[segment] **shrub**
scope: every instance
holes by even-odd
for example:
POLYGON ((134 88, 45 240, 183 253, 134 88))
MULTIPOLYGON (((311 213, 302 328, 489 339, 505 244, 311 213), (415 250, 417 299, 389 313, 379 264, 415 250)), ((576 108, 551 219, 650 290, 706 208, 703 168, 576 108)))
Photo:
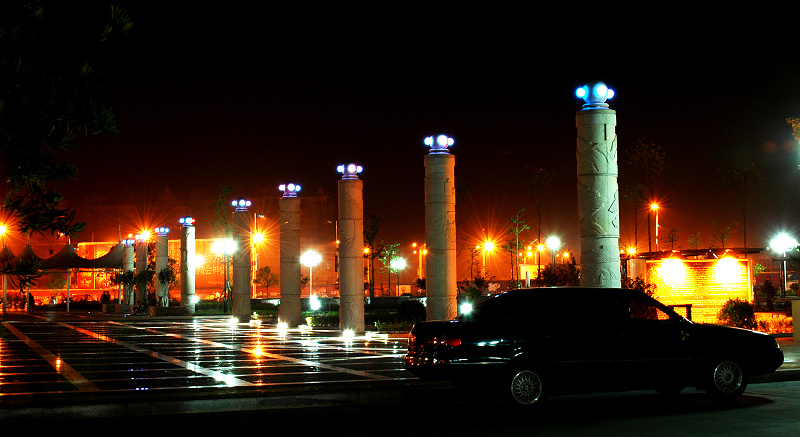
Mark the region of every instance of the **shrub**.
POLYGON ((756 329, 756 321, 754 307, 752 304, 746 301, 737 298, 735 299, 729 299, 724 305, 717 316, 718 320, 724 324, 737 327, 749 329, 756 329))

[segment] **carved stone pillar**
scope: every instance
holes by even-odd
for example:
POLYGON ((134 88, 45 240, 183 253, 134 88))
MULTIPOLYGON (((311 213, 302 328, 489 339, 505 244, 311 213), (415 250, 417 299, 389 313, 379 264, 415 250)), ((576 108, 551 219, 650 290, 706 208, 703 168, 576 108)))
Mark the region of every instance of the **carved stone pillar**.
POLYGON ((586 102, 576 116, 577 138, 577 176, 579 223, 579 233, 581 248, 581 286, 612 288, 621 286, 619 243, 619 206, 616 121, 616 112, 609 109, 604 100, 614 95, 602 82, 594 82, 579 89, 579 94, 586 102))

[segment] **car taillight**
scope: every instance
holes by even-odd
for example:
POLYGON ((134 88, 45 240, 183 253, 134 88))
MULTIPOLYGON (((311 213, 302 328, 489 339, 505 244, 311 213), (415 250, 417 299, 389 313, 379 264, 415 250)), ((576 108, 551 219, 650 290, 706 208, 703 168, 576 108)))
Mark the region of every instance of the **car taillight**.
POLYGON ((460 346, 462 342, 460 338, 454 338, 434 337, 429 340, 429 344, 436 346, 451 346, 453 347, 460 346))

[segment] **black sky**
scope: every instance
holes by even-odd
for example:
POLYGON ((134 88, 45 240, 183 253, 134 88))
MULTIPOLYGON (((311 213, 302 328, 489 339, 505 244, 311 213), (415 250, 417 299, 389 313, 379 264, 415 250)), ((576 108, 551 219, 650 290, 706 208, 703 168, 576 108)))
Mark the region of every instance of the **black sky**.
MULTIPOLYGON (((660 215, 661 230, 678 228, 684 248, 688 235, 700 232, 707 241, 713 220, 733 228, 729 245, 742 245, 741 209, 720 181, 720 170, 753 163, 767 176, 748 215, 748 246, 764 246, 775 229, 797 230, 800 161, 786 117, 800 117, 800 83, 797 60, 777 34, 743 28, 724 33, 690 23, 647 23, 627 28, 521 15, 521 11, 399 11, 254 9, 232 3, 201 7, 194 3, 170 2, 170 6, 132 0, 123 3, 135 20, 135 30, 106 65, 107 90, 118 115, 121 132, 83 144, 76 155, 82 174, 72 189, 103 196, 145 200, 167 186, 180 199, 192 197, 191 192, 206 191, 213 202, 218 184, 229 185, 241 196, 275 195, 278 183, 299 182, 307 194, 321 190, 335 196, 338 164, 354 161, 364 166, 365 209, 381 219, 381 239, 406 243, 424 238, 423 137, 443 133, 455 137, 456 180, 468 187, 457 208, 459 231, 470 242, 502 231, 515 211, 532 207, 521 187, 521 173, 542 167, 556 175, 546 194, 542 233, 558 233, 578 253, 575 143, 575 114, 581 106, 572 91, 590 80, 603 80, 618 93, 609 105, 617 112, 621 184, 629 180, 625 151, 636 138, 654 142, 666 150, 666 169, 654 190, 663 206, 660 215)), ((622 202, 622 244, 633 239, 631 205, 622 202)), ((640 229, 640 248, 647 248, 644 224, 640 229)), ((522 216, 534 227, 534 216, 522 216)))

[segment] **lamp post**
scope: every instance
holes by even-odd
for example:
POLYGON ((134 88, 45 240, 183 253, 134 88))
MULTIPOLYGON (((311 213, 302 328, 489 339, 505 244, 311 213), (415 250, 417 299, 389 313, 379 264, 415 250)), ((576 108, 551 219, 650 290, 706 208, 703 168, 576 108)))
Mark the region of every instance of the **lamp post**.
POLYGON ((309 267, 309 294, 310 298, 314 298, 313 291, 313 268, 321 262, 321 256, 317 252, 313 251, 306 251, 300 258, 301 263, 307 267, 309 267))
POLYGON ((423 259, 427 252, 427 245, 424 243, 419 247, 415 241, 411 246, 415 248, 415 252, 418 256, 418 270, 417 275, 420 279, 424 278, 424 264, 423 259))
POLYGON ((486 256, 487 252, 490 252, 494 250, 494 243, 490 241, 486 241, 483 245, 482 258, 482 276, 485 281, 486 277, 486 256))
POLYGON ((787 285, 786 256, 786 252, 797 247, 798 243, 795 239, 784 233, 781 233, 774 238, 770 243, 773 249, 782 253, 782 274, 783 278, 782 297, 785 297, 787 285))
POLYGON ((398 257, 394 257, 390 262, 390 269, 396 273, 397 273, 398 282, 396 291, 398 296, 399 296, 400 279, 399 272, 406 267, 406 262, 404 258, 398 257))
POLYGON ((655 247, 656 251, 659 251, 658 237, 659 223, 658 212, 659 214, 659 205, 656 203, 652 203, 650 206, 651 211, 655 211, 655 247))
POLYGON ((551 250, 552 254, 552 265, 555 270, 555 264, 556 254, 557 250, 561 247, 561 243, 560 239, 556 236, 550 236, 546 241, 547 247, 551 250))
POLYGON ((212 243, 212 251, 217 255, 222 256, 223 262, 223 267, 224 281, 222 294, 223 300, 223 312, 227 312, 227 303, 230 296, 231 286, 230 286, 228 257, 235 251, 236 245, 233 239, 220 239, 212 243))

